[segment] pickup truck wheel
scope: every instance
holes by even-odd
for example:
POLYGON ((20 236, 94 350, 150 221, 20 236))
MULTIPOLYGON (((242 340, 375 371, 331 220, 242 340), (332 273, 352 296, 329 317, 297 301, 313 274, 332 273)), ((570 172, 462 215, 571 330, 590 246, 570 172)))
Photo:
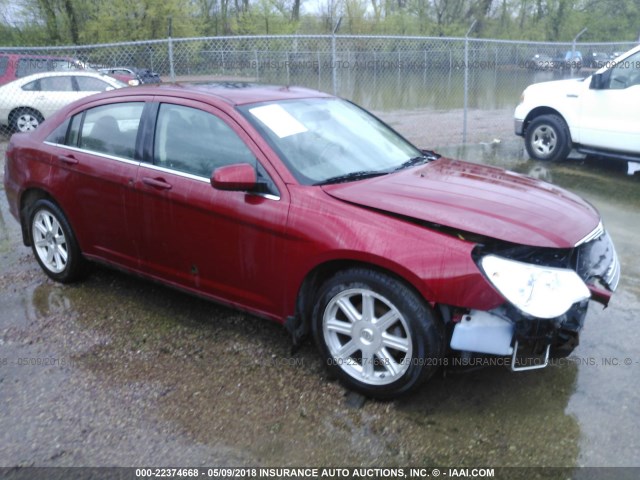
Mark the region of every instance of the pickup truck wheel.
POLYGON ((569 130, 564 120, 559 115, 543 115, 536 118, 528 125, 525 137, 525 146, 528 153, 532 159, 546 161, 561 161, 566 159, 571 150, 571 142, 569 130))
POLYGON ((412 391, 433 374, 442 363, 444 348, 442 327, 429 305, 415 292, 399 280, 382 273, 362 268, 355 268, 340 272, 326 282, 320 290, 313 313, 312 324, 314 337, 329 369, 348 387, 365 395, 381 399, 389 399, 412 391))

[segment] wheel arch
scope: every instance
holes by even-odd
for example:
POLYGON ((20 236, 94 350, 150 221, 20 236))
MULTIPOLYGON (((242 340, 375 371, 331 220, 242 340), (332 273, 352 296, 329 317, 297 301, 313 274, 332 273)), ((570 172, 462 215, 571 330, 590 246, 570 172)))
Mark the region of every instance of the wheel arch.
POLYGON ((50 194, 44 190, 39 188, 29 188, 22 193, 20 197, 19 211, 20 213, 20 220, 23 242, 24 246, 31 246, 31 235, 29 229, 29 214, 30 206, 34 204, 37 200, 46 199, 54 203, 60 210, 64 212, 60 206, 50 194))
POLYGON ((541 106, 533 109, 529 112, 525 118, 523 125, 523 137, 526 137, 527 129, 531 122, 537 118, 543 115, 555 115, 561 118, 564 122, 570 135, 569 139, 571 143, 574 134, 571 130, 571 128, 564 115, 558 110, 551 107, 545 106, 541 106))
POLYGON ((354 259, 345 258, 328 260, 317 265, 305 275, 299 287, 295 301, 295 315, 286 319, 285 326, 293 337, 294 345, 296 345, 310 333, 312 311, 317 292, 328 279, 339 272, 349 269, 360 268, 375 271, 393 278, 412 290, 432 308, 434 315, 441 321, 438 309, 434 308, 424 292, 429 289, 420 281, 418 277, 408 272, 405 277, 389 268, 373 262, 354 259), (423 285, 422 289, 417 285, 423 285))
POLYGON ((16 107, 9 112, 8 119, 9 123, 11 123, 16 115, 21 111, 31 111, 35 113, 41 117, 43 119, 45 118, 44 117, 42 113, 38 110, 32 107, 24 106, 19 106, 21 107, 16 107))

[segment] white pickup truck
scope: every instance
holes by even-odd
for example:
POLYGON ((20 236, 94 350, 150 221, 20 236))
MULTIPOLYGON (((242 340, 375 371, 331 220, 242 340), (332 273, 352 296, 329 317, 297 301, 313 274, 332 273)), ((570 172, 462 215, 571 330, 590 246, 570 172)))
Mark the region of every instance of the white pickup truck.
POLYGON ((530 157, 537 160, 559 161, 565 159, 573 148, 582 153, 639 162, 640 158, 640 46, 637 46, 609 63, 588 78, 544 82, 531 85, 524 90, 514 115, 516 135, 524 136, 526 149, 530 157))

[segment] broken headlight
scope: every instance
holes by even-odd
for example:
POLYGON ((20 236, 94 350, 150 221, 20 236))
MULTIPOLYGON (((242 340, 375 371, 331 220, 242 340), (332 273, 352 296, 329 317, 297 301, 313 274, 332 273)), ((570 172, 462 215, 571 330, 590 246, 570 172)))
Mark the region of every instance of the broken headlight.
POLYGON ((580 277, 572 270, 561 268, 539 266, 507 259, 494 255, 486 255, 480 261, 481 266, 489 280, 494 286, 507 300, 524 313, 539 318, 554 318, 566 313, 574 303, 590 298, 590 293, 587 287, 580 277))

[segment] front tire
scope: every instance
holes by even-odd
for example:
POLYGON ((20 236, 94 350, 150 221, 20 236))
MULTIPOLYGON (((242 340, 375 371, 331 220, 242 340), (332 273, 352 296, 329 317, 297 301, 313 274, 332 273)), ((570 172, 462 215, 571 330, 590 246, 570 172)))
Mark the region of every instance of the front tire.
POLYGON ((434 373, 441 363, 443 352, 442 327, 431 309, 417 293, 400 281, 385 274, 370 270, 357 268, 340 272, 326 282, 321 289, 313 312, 312 327, 315 341, 329 368, 346 387, 368 396, 383 399, 390 399, 414 390, 434 373))
POLYGON ((30 210, 29 221, 31 244, 36 259, 46 274, 52 279, 62 283, 70 283, 83 277, 86 272, 86 261, 82 256, 75 236, 65 216, 57 205, 47 199, 40 199, 33 204, 30 210))
POLYGON ((527 128, 525 138, 525 144, 527 152, 532 159, 544 161, 561 161, 567 158, 571 150, 571 140, 569 130, 564 120, 559 115, 541 115, 530 122, 527 128))

